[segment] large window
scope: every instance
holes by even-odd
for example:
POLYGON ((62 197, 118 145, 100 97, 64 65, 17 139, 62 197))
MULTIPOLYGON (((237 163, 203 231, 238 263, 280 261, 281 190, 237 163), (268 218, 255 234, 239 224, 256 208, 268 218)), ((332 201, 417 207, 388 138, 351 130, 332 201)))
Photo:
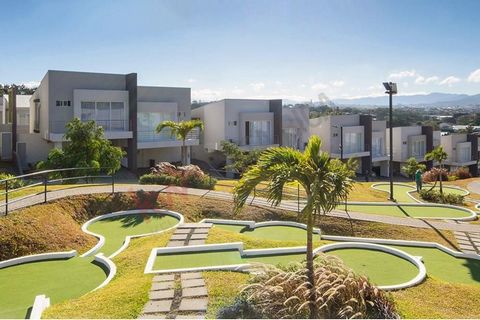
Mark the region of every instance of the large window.
POLYGON ((102 126, 106 131, 122 131, 127 130, 126 122, 125 117, 125 108, 123 102, 104 102, 82 101, 81 104, 81 120, 84 121, 95 120, 98 126, 102 126))
POLYGON ((344 153, 348 154, 349 153, 353 153, 362 152, 364 143, 363 142, 363 133, 361 132, 346 132, 348 133, 344 133, 344 138, 343 136, 344 141, 343 145, 344 153))
POLYGON ((171 134, 168 128, 164 129, 160 134, 155 133, 155 130, 158 125, 159 124, 164 121, 169 120, 175 121, 175 113, 149 112, 138 112, 137 115, 137 119, 138 141, 141 142, 166 141, 174 140, 176 138, 171 136, 171 134))
POLYGON ((286 146, 294 148, 299 148, 298 136, 297 133, 298 129, 296 128, 286 128, 281 132, 283 133, 282 142, 284 146, 286 146))
POLYGON ((272 144, 271 133, 271 121, 267 120, 261 121, 246 121, 245 131, 246 139, 246 145, 267 145, 272 144))
POLYGON ((40 132, 40 111, 41 105, 39 101, 35 101, 34 104, 35 111, 34 126, 34 132, 40 132))
POLYGON ((385 149, 384 146, 384 141, 383 137, 373 137, 372 140, 372 156, 376 157, 383 156, 384 154, 385 149))
POLYGON ((471 161, 471 146, 464 146, 458 149, 458 158, 457 162, 466 162, 471 161))
POLYGON ((418 158, 423 158, 425 155, 426 146, 426 142, 423 140, 414 140, 411 145, 410 156, 418 158))

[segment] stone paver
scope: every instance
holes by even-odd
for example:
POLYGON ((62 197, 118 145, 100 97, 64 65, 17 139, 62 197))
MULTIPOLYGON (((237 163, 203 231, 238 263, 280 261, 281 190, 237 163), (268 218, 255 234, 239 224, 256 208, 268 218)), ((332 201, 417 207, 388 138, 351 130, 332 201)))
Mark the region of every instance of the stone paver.
POLYGON ((167 245, 167 247, 171 247, 182 246, 184 245, 184 241, 170 241, 167 245))
POLYGON ((152 283, 152 287, 151 289, 152 291, 161 290, 173 289, 174 285, 174 284, 173 280, 172 282, 154 282, 152 283))
POLYGON ((187 298, 183 298, 181 301, 179 308, 179 311, 206 311, 208 303, 208 298, 198 298, 193 299, 187 298))
POLYGON ((213 224, 211 223, 185 223, 178 226, 177 229, 181 229, 190 228, 188 229, 197 228, 209 228, 213 226, 213 224))
POLYGON ((174 275, 172 274, 165 274, 163 275, 158 275, 154 276, 153 281, 154 282, 159 282, 174 281, 174 275))
POLYGON ((164 319, 166 318, 166 314, 160 313, 156 313, 154 314, 144 314, 138 317, 140 318, 137 319, 164 319))
POLYGON ((182 273, 181 275, 181 279, 183 280, 194 279, 200 279, 202 278, 202 274, 199 272, 190 272, 186 273, 182 273))
POLYGON ((205 244, 205 240, 190 240, 188 244, 189 245, 201 245, 205 244))
POLYGON ((182 297, 187 298, 192 297, 196 297, 207 296, 208 294, 206 287, 202 286, 204 287, 183 288, 182 291, 182 297))
POLYGON ((144 314, 153 313, 164 313, 169 312, 172 304, 172 300, 158 300, 153 301, 149 301, 145 306, 143 312, 144 314))
POLYGON ((201 278, 199 279, 182 279, 181 282, 182 288, 187 288, 194 287, 205 286, 205 281, 201 278))
POLYGON ((210 229, 211 228, 196 228, 194 229, 193 230, 193 234, 201 234, 205 233, 209 234, 208 233, 210 229))
POLYGON ((186 240, 188 238, 188 234, 173 234, 170 239, 173 240, 186 240))
POLYGON ((195 229, 186 228, 184 229, 175 229, 177 230, 173 233, 176 234, 190 234, 188 233, 192 232, 192 230, 194 231, 195 229))
POLYGON ((149 294, 150 300, 156 300, 173 299, 174 297, 174 292, 175 291, 172 289, 167 290, 151 291, 149 294))
POLYGON ((192 234, 190 238, 192 240, 203 240, 207 239, 208 235, 209 234, 203 233, 201 234, 192 234))
POLYGON ((197 315, 198 314, 194 315, 178 315, 174 318, 177 319, 205 319, 205 314, 201 315, 197 315))

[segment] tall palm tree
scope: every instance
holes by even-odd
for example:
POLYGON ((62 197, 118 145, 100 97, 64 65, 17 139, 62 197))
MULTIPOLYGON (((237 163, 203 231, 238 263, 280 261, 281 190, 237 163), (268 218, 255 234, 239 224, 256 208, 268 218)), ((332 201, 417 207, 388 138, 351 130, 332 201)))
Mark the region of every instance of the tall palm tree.
POLYGON ((296 181, 304 188, 307 196, 307 202, 301 213, 307 224, 307 249, 306 253, 307 271, 310 288, 310 318, 316 318, 315 303, 316 299, 314 286, 313 245, 312 237, 313 231, 314 217, 332 211, 340 202, 345 201, 353 185, 353 162, 344 163, 337 159, 331 159, 328 153, 320 151, 321 141, 318 136, 311 136, 304 152, 285 147, 276 147, 268 149, 261 154, 257 163, 244 173, 234 190, 234 197, 235 209, 239 210, 245 203, 249 195, 260 182, 268 181, 267 194, 268 201, 276 206, 281 202, 283 195, 283 188, 286 183, 296 181))
POLYGON ((197 128, 200 130, 204 130, 204 125, 202 121, 194 119, 196 120, 189 120, 177 122, 168 120, 162 122, 157 126, 155 132, 159 133, 166 128, 170 128, 172 136, 176 136, 177 139, 182 141, 181 154, 182 161, 182 165, 188 165, 187 148, 185 142, 189 133, 194 129, 197 128))
POLYGON ((443 188, 442 183, 443 177, 442 179, 443 167, 443 162, 448 158, 448 154, 446 153, 441 145, 440 145, 434 149, 430 152, 426 154, 425 155, 425 160, 429 161, 432 160, 438 162, 440 170, 439 176, 438 177, 440 184, 440 193, 443 199, 443 188))

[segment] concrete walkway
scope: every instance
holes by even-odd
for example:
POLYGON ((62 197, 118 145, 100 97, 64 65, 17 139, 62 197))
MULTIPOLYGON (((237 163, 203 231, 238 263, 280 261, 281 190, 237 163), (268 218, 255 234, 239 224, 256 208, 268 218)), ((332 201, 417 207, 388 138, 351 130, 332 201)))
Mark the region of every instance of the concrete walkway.
MULTIPOLYGON (((138 318, 145 319, 156 319, 160 318, 173 319, 204 319, 206 314, 208 302, 208 294, 205 282, 201 273, 197 272, 160 275, 154 276, 148 302, 144 307, 143 314, 138 318)), ((186 223, 177 227, 167 246, 173 247, 204 244, 212 224, 208 223, 186 223)))
POLYGON ((472 193, 480 194, 480 182, 472 182, 467 185, 467 189, 472 193))
MULTIPOLYGON (((454 223, 442 220, 425 220, 406 217, 395 217, 355 212, 349 212, 350 217, 355 220, 385 223, 395 225, 409 226, 419 228, 433 228, 441 230, 447 230, 471 233, 480 233, 480 225, 476 224, 462 223, 454 223)), ((231 193, 217 191, 171 186, 129 184, 115 185, 115 192, 135 192, 140 190, 149 191, 155 191, 165 193, 183 194, 232 201, 233 197, 231 193)), ((47 195, 47 201, 58 199, 70 196, 100 193, 108 193, 112 191, 111 185, 105 185, 101 186, 88 186, 61 190, 49 191, 47 195)), ((44 202, 44 195, 40 194, 23 198, 16 198, 16 203, 9 203, 9 212, 15 210, 44 202)), ((249 197, 246 204, 268 207, 272 207, 265 198, 255 197, 257 198, 249 197)), ((287 200, 282 202, 277 208, 293 211, 298 211, 298 205, 295 201, 287 200)), ((333 211, 327 215, 345 218, 348 217, 344 211, 333 211)), ((5 213, 4 207, 1 207, 0 215, 5 213)))

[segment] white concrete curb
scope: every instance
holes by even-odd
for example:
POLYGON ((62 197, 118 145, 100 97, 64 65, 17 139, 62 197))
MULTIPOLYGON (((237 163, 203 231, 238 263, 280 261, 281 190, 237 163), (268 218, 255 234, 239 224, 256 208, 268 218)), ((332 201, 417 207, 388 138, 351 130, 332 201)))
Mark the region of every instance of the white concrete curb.
POLYGON ((394 285, 378 286, 378 288, 388 291, 394 290, 398 290, 407 288, 415 286, 423 282, 427 274, 425 266, 422 262, 420 257, 416 257, 409 254, 401 250, 394 248, 382 245, 369 243, 355 242, 345 242, 341 243, 335 243, 322 246, 314 250, 314 254, 321 252, 328 252, 333 250, 342 249, 352 248, 367 249, 381 251, 386 253, 391 254, 404 259, 410 262, 418 268, 418 274, 414 278, 404 283, 394 285))
POLYGON ((91 255, 99 250, 103 246, 105 242, 105 238, 103 235, 97 234, 88 230, 88 227, 95 222, 108 218, 113 217, 125 215, 139 214, 143 213, 154 214, 163 214, 172 216, 178 219, 179 221, 177 224, 169 228, 151 233, 135 235, 127 236, 122 246, 115 252, 111 254, 108 258, 113 258, 127 248, 132 238, 135 238, 153 235, 156 234, 160 234, 175 228, 180 224, 184 223, 184 217, 179 213, 173 211, 161 209, 137 209, 133 210, 128 210, 115 212, 102 215, 96 217, 89 220, 82 225, 82 231, 99 239, 98 243, 92 248, 80 257, 85 257, 91 255))
POLYGON ((45 253, 32 255, 24 256, 7 260, 0 262, 0 269, 5 268, 11 266, 32 262, 45 260, 58 259, 63 259, 75 257, 77 254, 77 250, 70 250, 72 251, 45 253))
POLYGON ((31 311, 29 318, 29 319, 33 319, 37 320, 41 319, 41 316, 44 311, 50 306, 50 298, 46 297, 46 295, 37 295, 35 298, 31 311))
MULTIPOLYGON (((200 223, 224 224, 229 225, 244 225, 251 229, 270 226, 286 226, 299 228, 307 230, 307 226, 306 224, 290 221, 268 221, 256 223, 255 221, 245 220, 239 220, 217 219, 207 219, 200 220, 200 223)), ((321 230, 318 228, 313 228, 313 233, 316 234, 321 235, 321 230)))
POLYGON ((111 281, 116 274, 117 270, 116 265, 110 259, 106 257, 101 253, 96 255, 95 254, 94 260, 99 263, 103 264, 109 271, 107 278, 98 286, 94 289, 91 291, 95 291, 104 287, 111 281))

